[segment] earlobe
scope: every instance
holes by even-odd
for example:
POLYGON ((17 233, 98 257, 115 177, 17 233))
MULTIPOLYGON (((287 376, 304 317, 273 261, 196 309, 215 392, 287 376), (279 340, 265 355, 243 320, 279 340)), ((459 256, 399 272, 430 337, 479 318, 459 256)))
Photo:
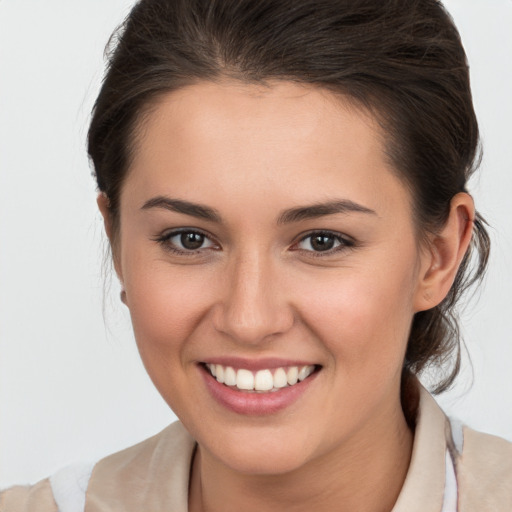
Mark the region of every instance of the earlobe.
POLYGON ((459 267, 471 241, 475 211, 472 197, 466 193, 459 193, 451 200, 449 216, 445 224, 439 232, 431 236, 429 246, 425 251, 425 255, 420 273, 420 280, 415 303, 415 312, 431 309, 438 305, 447 295, 455 279, 459 267))

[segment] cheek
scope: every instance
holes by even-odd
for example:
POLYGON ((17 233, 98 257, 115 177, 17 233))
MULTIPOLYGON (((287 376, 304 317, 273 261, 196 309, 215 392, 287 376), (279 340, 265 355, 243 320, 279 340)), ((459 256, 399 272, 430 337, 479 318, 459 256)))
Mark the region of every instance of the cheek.
POLYGON ((210 299, 205 286, 205 276, 195 268, 170 268, 166 261, 154 261, 141 265, 132 264, 125 267, 130 270, 125 275, 125 283, 127 299, 137 346, 143 363, 150 378, 172 410, 183 415, 195 407, 197 389, 189 385, 191 372, 195 372, 195 358, 197 341, 201 339, 200 330, 203 326, 201 321, 210 299))
POLYGON ((166 261, 154 261, 143 264, 128 261, 125 274, 125 284, 127 296, 127 304, 130 310, 136 340, 143 359, 165 357, 162 361, 176 361, 181 354, 180 350, 185 346, 185 342, 200 322, 203 313, 206 309, 209 300, 204 273, 193 267, 170 268, 166 261))
POLYGON ((355 376, 362 373, 374 375, 399 371, 401 367, 413 314, 412 303, 414 284, 412 273, 396 269, 378 272, 374 267, 371 271, 367 267, 360 269, 343 269, 335 279, 304 283, 304 289, 298 293, 307 298, 302 308, 304 320, 333 356, 343 372, 355 376))

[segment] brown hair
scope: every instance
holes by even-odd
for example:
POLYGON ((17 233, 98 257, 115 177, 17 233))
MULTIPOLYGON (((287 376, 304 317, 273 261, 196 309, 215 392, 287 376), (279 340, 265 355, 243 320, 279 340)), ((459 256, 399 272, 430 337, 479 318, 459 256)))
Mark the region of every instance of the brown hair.
MULTIPOLYGON (((374 114, 385 130, 387 153, 398 175, 409 187, 414 199, 416 222, 421 233, 436 231, 445 223, 454 194, 466 190, 467 181, 479 164, 479 132, 472 101, 467 60, 459 35, 449 15, 438 0, 140 0, 111 40, 107 72, 95 105, 89 131, 88 147, 99 189, 108 196, 114 233, 119 225, 119 197, 135 146, 137 126, 144 112, 160 95, 199 81, 214 81, 228 78, 249 83, 265 83, 269 80, 286 80, 315 85, 348 97, 374 114)), ((445 370, 434 391, 443 391, 452 383, 460 368, 460 338, 455 306, 466 289, 483 275, 488 260, 489 240, 482 218, 477 214, 474 220, 474 235, 470 249, 465 256, 449 294, 438 307, 415 314, 404 363, 404 377, 419 373, 431 365, 445 370)))

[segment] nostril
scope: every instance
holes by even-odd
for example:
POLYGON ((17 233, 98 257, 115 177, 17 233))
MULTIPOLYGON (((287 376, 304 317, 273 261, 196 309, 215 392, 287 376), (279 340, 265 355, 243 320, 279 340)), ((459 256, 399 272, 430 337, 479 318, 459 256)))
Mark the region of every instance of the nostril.
POLYGON ((284 312, 278 313, 274 311, 265 312, 252 310, 249 314, 234 314, 233 311, 218 311, 213 322, 215 329, 219 332, 227 335, 235 341, 244 344, 259 344, 268 342, 277 336, 286 333, 290 329, 293 324, 293 318, 291 314, 284 312))

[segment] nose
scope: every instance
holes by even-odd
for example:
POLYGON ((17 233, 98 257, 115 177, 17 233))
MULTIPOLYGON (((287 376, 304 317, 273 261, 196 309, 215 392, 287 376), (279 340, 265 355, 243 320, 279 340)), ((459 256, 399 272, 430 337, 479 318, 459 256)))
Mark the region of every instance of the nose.
POLYGON ((220 278, 224 281, 221 286, 224 291, 214 313, 214 324, 216 329, 232 338, 237 343, 253 345, 260 345, 280 334, 284 333, 290 329, 294 322, 294 314, 291 306, 286 299, 289 290, 284 286, 283 277, 279 270, 278 265, 272 262, 269 256, 265 256, 254 251, 250 254, 242 255, 232 262, 227 272, 220 278))

